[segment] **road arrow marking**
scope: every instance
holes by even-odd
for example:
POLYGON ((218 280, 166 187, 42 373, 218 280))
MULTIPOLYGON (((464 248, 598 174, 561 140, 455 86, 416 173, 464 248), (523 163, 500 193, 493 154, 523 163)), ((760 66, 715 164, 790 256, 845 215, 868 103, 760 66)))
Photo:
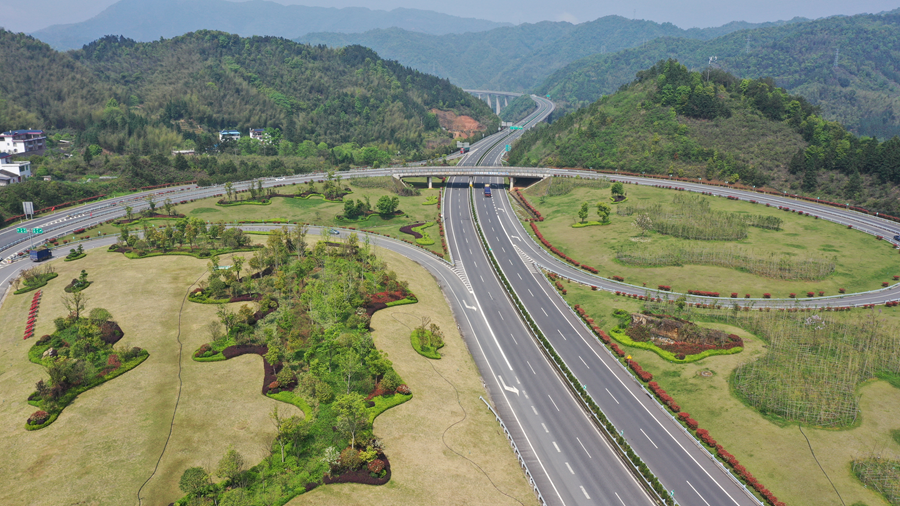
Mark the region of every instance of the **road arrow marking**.
POLYGON ((501 376, 498 375, 498 378, 503 388, 508 391, 515 393, 518 397, 519 394, 519 390, 517 388, 508 386, 506 385, 501 376))
POLYGON ((469 306, 464 300, 464 304, 467 309, 473 310, 477 312, 477 307, 471 306, 469 306))

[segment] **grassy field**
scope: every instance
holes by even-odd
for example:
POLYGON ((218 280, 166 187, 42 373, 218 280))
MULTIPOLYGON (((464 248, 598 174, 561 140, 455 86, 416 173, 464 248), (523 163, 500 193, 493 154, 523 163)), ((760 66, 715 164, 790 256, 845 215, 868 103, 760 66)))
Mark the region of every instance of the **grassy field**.
MULTIPOLYGON (((692 364, 681 365, 669 363, 650 351, 623 347, 680 405, 687 412, 780 499, 789 505, 840 504, 832 487, 812 457, 809 446, 797 425, 765 417, 741 402, 731 391, 728 379, 739 364, 751 361, 765 353, 766 343, 741 329, 725 325, 700 322, 702 326, 714 328, 740 335, 745 343, 744 351, 735 355, 710 357, 692 364), (701 376, 700 371, 710 371, 712 376, 701 376)), ((850 463, 853 458, 877 453, 889 458, 900 457, 900 442, 892 438, 891 432, 900 428, 900 391, 885 381, 873 380, 859 387, 861 418, 852 429, 830 430, 802 426, 819 461, 847 505, 861 503, 870 506, 887 504, 879 495, 864 487, 851 473, 850 463)), ((632 311, 640 309, 639 301, 623 298, 571 283, 566 285, 568 302, 582 305, 606 330, 616 323, 610 312, 616 308, 632 311)), ((898 308, 885 308, 882 317, 900 320, 898 308)))
POLYGON ((479 372, 456 328, 455 322, 442 294, 426 271, 409 260, 391 252, 378 250, 402 279, 407 281, 419 300, 418 304, 387 308, 376 313, 371 322, 376 346, 386 351, 400 376, 409 384, 414 394, 412 400, 379 416, 374 422, 374 432, 385 441, 392 468, 392 479, 387 485, 377 487, 353 484, 320 487, 291 501, 290 506, 308 505, 481 504, 505 505, 537 503, 499 426, 479 398, 484 393, 479 372), (445 346, 440 350, 441 360, 430 360, 416 353, 410 344, 409 334, 425 314, 444 331, 445 346))
MULTIPOLYGON (((565 254, 580 262, 597 268, 604 277, 615 275, 624 277, 627 283, 656 289, 657 285, 670 285, 674 291, 698 290, 719 292, 726 296, 733 292, 758 298, 769 292, 774 298, 796 293, 798 297, 805 297, 807 292, 823 291, 825 295, 837 295, 839 288, 845 288, 848 293, 878 289, 885 280, 893 283, 893 276, 900 274, 900 255, 886 242, 836 224, 743 201, 739 202, 716 197, 706 197, 712 210, 777 216, 785 221, 781 230, 776 231, 750 227, 747 239, 738 241, 689 241, 649 231, 644 239, 632 224, 634 218, 618 216, 614 208, 611 215, 612 225, 601 227, 571 228, 572 224, 578 221, 577 211, 583 201, 592 205, 590 219, 596 218, 593 205, 598 201, 608 202, 609 191, 580 188, 564 196, 546 197, 542 204, 539 189, 524 192, 529 200, 545 217, 545 221, 538 224, 543 236, 565 254), (628 266, 616 261, 615 255, 618 248, 631 248, 640 245, 662 250, 697 247, 737 247, 762 257, 772 253, 790 258, 818 257, 836 260, 835 272, 820 281, 792 281, 771 279, 732 268, 698 265, 659 267, 628 266)), ((675 191, 625 184, 628 197, 627 205, 645 206, 653 203, 670 204, 675 191)))
MULTIPOLYGON (((423 205, 428 197, 439 195, 440 190, 435 188, 431 190, 423 189, 421 196, 398 197, 400 201, 399 210, 404 212, 406 216, 387 219, 374 215, 365 220, 356 222, 336 219, 338 215, 343 213, 343 203, 326 201, 318 196, 305 199, 274 198, 270 205, 245 205, 224 207, 215 205, 218 198, 203 199, 190 203, 176 206, 176 211, 190 217, 196 217, 212 222, 259 221, 277 219, 303 222, 325 226, 351 227, 375 231, 395 238, 413 240, 412 236, 400 233, 400 228, 406 225, 436 220, 440 212, 436 205, 423 205)), ((392 192, 378 188, 361 188, 350 186, 353 192, 344 198, 364 201, 367 196, 373 206, 382 195, 395 196, 392 192)), ((306 190, 306 184, 277 188, 278 193, 298 193, 306 190)), ((439 235, 434 245, 426 246, 430 250, 443 253, 439 235)), ((159 225, 164 224, 166 220, 154 220, 154 224, 159 225)), ((346 186, 347 180, 342 180, 342 186, 346 186)))
MULTIPOLYGON (((50 427, 30 433, 24 429, 24 420, 36 409, 24 402, 45 372, 26 358, 33 341, 21 340, 31 295, 9 296, 0 311, 0 384, 5 394, 0 407, 0 429, 7 435, 0 444, 5 457, 0 464, 7 485, 0 490, 0 504, 134 504, 139 488, 150 477, 167 441, 179 386, 179 368, 183 384, 171 438, 157 470, 141 493, 145 505, 166 505, 183 495, 176 484, 185 468, 199 465, 213 468, 230 443, 253 465, 266 455, 275 430, 267 416, 277 404, 281 413, 302 415, 301 410, 259 395, 263 371, 260 357, 251 354, 224 362, 204 363, 192 361, 189 354, 210 339, 202 327, 215 317, 216 306, 185 303, 178 333, 178 312, 190 285, 206 273, 206 261, 176 255, 134 260, 96 249, 77 262, 52 261, 60 276, 45 287, 36 336, 52 332, 52 319, 64 313, 60 298, 63 286, 85 268, 94 282, 88 294, 88 308, 105 307, 126 332, 120 345, 145 347, 151 354, 148 360, 132 371, 79 396, 50 427), (184 351, 179 358, 179 339, 184 351)), ((435 451, 449 422, 462 418, 462 410, 453 402, 453 389, 409 346, 409 332, 384 312, 375 319, 377 345, 389 350, 396 367, 417 395, 399 414, 390 410, 376 420, 376 433, 386 437, 397 483, 374 493, 369 488, 348 494, 357 497, 397 490, 406 497, 429 497, 435 480, 451 491, 477 487, 472 497, 504 498, 482 489, 490 486, 482 473, 445 449, 435 451), (426 479, 422 473, 443 461, 441 475, 426 479)), ((393 255, 390 262, 420 298, 414 312, 429 312, 449 336, 441 372, 459 388, 467 419, 447 432, 446 442, 461 452, 470 452, 502 490, 528 502, 534 499, 505 440, 477 397, 481 392, 478 372, 458 335, 448 309, 434 282, 417 265, 393 255)), ((355 486, 322 487, 317 494, 344 494, 355 486)), ((402 306, 390 310, 401 314, 413 312, 402 306)), ((393 492, 383 502, 395 502, 393 492)))

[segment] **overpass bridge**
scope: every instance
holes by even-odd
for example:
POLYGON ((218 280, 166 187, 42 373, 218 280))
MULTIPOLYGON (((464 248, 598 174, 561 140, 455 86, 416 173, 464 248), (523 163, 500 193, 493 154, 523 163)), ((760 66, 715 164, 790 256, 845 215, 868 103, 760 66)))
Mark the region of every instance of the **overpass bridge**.
POLYGON ((481 100, 485 100, 495 113, 499 115, 502 107, 508 106, 509 99, 523 95, 522 93, 487 90, 473 90, 467 89, 462 91, 464 91, 476 96, 481 100))
POLYGON ((548 168, 489 166, 427 166, 423 167, 400 167, 390 169, 391 176, 400 179, 408 177, 427 177, 428 187, 432 188, 432 177, 468 176, 471 183, 476 176, 523 178, 533 178, 542 179, 553 175, 553 171, 548 168))

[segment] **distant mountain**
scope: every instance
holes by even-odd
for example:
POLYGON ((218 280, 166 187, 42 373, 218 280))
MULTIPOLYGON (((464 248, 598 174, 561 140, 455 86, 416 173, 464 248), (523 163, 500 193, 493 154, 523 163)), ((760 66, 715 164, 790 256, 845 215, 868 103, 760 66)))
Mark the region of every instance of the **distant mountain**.
POLYGON ((357 45, 337 50, 299 44, 286 39, 271 37, 244 38, 222 32, 200 31, 170 39, 144 43, 113 36, 104 37, 76 51, 60 53, 30 36, 0 30, 0 68, 16 70, 0 74, 0 131, 21 128, 37 128, 74 133, 79 147, 95 144, 113 153, 164 154, 189 140, 200 151, 218 143, 217 130, 230 127, 245 132, 250 128, 278 128, 285 141, 325 143, 330 147, 347 143, 379 146, 391 152, 424 152, 430 144, 450 143, 450 134, 441 130, 434 108, 469 116, 489 128, 496 128, 499 122, 484 102, 443 80, 382 59, 369 49, 357 45))
POLYGON ((742 78, 772 77, 777 84, 819 106, 825 119, 838 121, 858 134, 887 138, 900 134, 900 9, 886 13, 822 19, 803 23, 734 32, 709 41, 668 38, 660 38, 642 46, 611 54, 595 54, 572 63, 554 72, 536 91, 575 105, 587 104, 631 81, 639 70, 649 67, 661 59, 673 58, 695 70, 707 69, 711 55, 718 58, 712 65, 742 78))
POLYGON ((498 28, 478 33, 432 35, 395 28, 377 29, 364 33, 309 33, 296 41, 335 47, 357 44, 372 48, 382 56, 423 71, 449 78, 453 83, 465 88, 492 89, 523 91, 539 86, 547 76, 571 62, 596 53, 609 53, 637 46, 661 37, 674 37, 706 40, 749 27, 774 26, 804 22, 803 18, 758 25, 735 21, 721 27, 684 30, 670 23, 659 24, 651 21, 631 20, 618 16, 606 16, 596 20, 575 25, 565 22, 545 22, 498 28))
POLYGON ((218 30, 245 36, 274 36, 294 38, 312 31, 360 32, 378 28, 398 27, 415 32, 434 34, 477 32, 504 26, 510 24, 454 16, 423 10, 398 8, 391 11, 373 10, 366 8, 330 8, 293 5, 286 6, 269 1, 255 0, 237 3, 224 0, 121 0, 89 20, 80 23, 51 26, 31 34, 58 50, 76 49, 105 35, 121 35, 139 41, 152 41, 163 37, 168 38, 203 29, 218 30))

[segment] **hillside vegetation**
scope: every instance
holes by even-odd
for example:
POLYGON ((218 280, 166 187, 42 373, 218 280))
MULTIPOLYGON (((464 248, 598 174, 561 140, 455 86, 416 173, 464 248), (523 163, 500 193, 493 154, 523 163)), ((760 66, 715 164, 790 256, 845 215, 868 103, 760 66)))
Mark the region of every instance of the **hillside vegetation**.
POLYGON ((771 79, 741 80, 723 71, 693 72, 674 60, 667 60, 641 72, 632 84, 544 127, 525 133, 509 155, 511 165, 543 165, 631 171, 713 179, 801 192, 807 195, 851 201, 883 212, 899 211, 897 184, 900 180, 900 137, 881 143, 874 139, 854 136, 838 123, 823 120, 808 101, 776 87, 771 79))
POLYGON ((772 77, 777 85, 802 96, 821 109, 824 118, 842 123, 853 132, 885 139, 900 134, 900 58, 896 50, 900 42, 900 9, 883 14, 828 18, 813 21, 739 31, 707 41, 668 37, 656 39, 642 46, 610 54, 595 54, 574 62, 556 71, 536 90, 540 94, 549 94, 556 100, 570 102, 570 108, 589 103, 631 81, 636 73, 661 59, 675 58, 694 70, 705 70, 712 55, 717 56, 713 66, 742 78, 772 77))
POLYGON ((274 128, 273 140, 324 142, 329 146, 346 143, 373 144, 391 151, 411 152, 423 149, 428 141, 446 137, 431 109, 450 110, 458 114, 466 114, 489 126, 498 120, 483 103, 447 82, 380 58, 371 50, 357 46, 336 50, 305 45, 273 37, 244 38, 220 32, 202 31, 146 44, 110 35, 75 51, 63 54, 28 36, 0 31, 0 39, 6 49, 0 57, 2 67, 17 69, 0 77, 0 129, 39 128, 75 132, 79 146, 96 145, 109 152, 146 154, 163 153, 180 146, 206 151, 218 144, 217 129, 234 127, 246 135, 249 128, 274 128))
POLYGON ((605 16, 595 20, 575 25, 565 22, 545 22, 498 28, 478 33, 450 34, 438 36, 395 28, 377 29, 362 33, 310 33, 296 40, 312 44, 323 44, 334 47, 357 44, 372 48, 382 56, 423 71, 449 78, 453 83, 465 88, 524 91, 539 85, 554 71, 573 61, 596 53, 613 52, 637 46, 660 37, 678 37, 706 40, 739 30, 761 26, 771 26, 806 21, 802 18, 758 25, 740 22, 729 23, 720 27, 683 30, 670 23, 659 24, 651 21, 627 19, 619 16, 605 16))

